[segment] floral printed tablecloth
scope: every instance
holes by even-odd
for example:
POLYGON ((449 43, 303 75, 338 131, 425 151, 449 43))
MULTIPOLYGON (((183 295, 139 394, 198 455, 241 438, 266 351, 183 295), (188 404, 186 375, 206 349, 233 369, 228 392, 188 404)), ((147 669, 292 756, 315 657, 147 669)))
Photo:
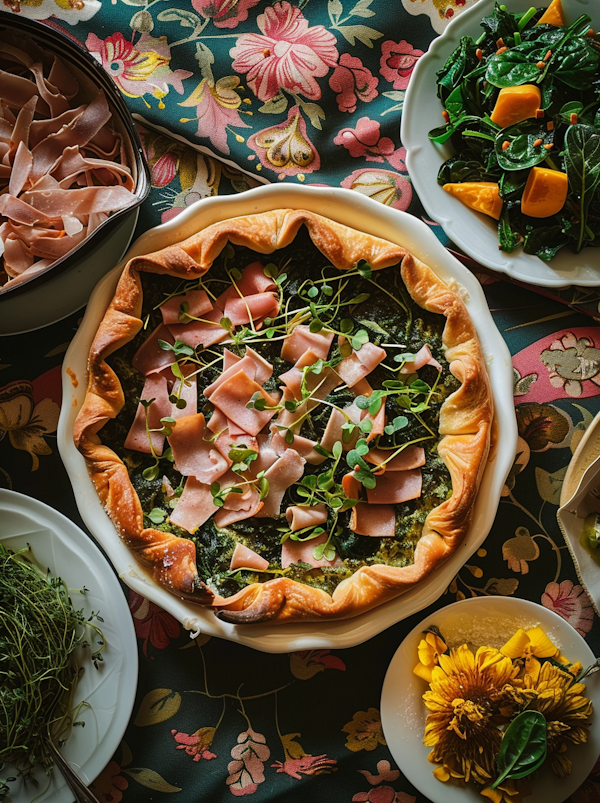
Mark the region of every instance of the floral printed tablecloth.
MULTIPOLYGON (((406 170, 398 132, 403 98, 415 62, 451 18, 474 0, 321 0, 267 3, 255 0, 3 0, 15 12, 42 19, 85 44, 113 76, 137 116, 152 175, 152 193, 141 209, 137 233, 172 217, 193 202, 212 195, 242 192, 266 180, 349 187, 382 203, 425 217, 406 170)), ((257 801, 369 801, 373 803, 427 803, 399 772, 385 742, 380 720, 380 695, 387 666, 402 639, 425 614, 417 614, 358 647, 343 651, 313 650, 272 656, 202 635, 193 640, 170 615, 123 586, 134 621, 140 656, 139 684, 132 719, 114 757, 93 786, 102 803, 157 801, 222 803, 243 795, 257 801)), ((432 609, 469 596, 512 595, 535 601, 560 614, 600 653, 600 629, 591 602, 579 582, 555 519, 561 484, 573 452, 600 405, 600 336, 597 291, 574 288, 544 295, 482 272, 480 276, 494 318, 514 357, 514 399, 520 436, 517 457, 505 487, 496 522, 485 543, 455 577, 432 609)), ((0 485, 35 497, 57 508, 83 527, 55 442, 61 400, 60 369, 63 355, 82 315, 82 310, 42 330, 0 339, 0 485)), ((571 800, 578 803, 600 800, 600 764, 571 800)))

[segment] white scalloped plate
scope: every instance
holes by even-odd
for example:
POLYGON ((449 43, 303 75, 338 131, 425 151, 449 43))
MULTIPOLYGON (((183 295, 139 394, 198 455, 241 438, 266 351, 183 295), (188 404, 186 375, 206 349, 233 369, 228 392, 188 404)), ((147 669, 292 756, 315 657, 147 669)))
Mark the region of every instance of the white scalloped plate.
MULTIPOLYGON (((437 96, 436 72, 441 69, 464 35, 470 35, 476 38, 482 31, 480 19, 493 11, 495 0, 480 0, 451 22, 442 36, 433 41, 428 52, 417 61, 404 101, 401 125, 401 139, 408 152, 406 161, 413 185, 428 215, 439 223, 454 243, 472 258, 487 267, 519 280, 546 287, 564 287, 572 284, 584 286, 600 286, 600 259, 597 249, 587 248, 577 255, 564 249, 548 264, 537 257, 520 251, 510 254, 499 251, 498 244, 497 223, 484 214, 475 212, 444 191, 436 181, 440 166, 453 152, 450 144, 438 145, 429 140, 428 131, 442 124, 442 106, 437 96)), ((519 13, 528 10, 532 5, 531 0, 506 0, 507 9, 519 13)))
MULTIPOLYGON (((89 616, 92 611, 99 612, 104 620, 100 625, 106 641, 103 662, 96 671, 88 657, 83 664, 84 672, 76 687, 74 705, 84 700, 90 705, 81 709, 77 719, 85 721, 85 727, 75 727, 61 752, 85 783, 90 784, 107 765, 120 742, 129 720, 135 697, 138 669, 136 637, 127 602, 113 570, 89 536, 59 512, 35 499, 12 491, 0 489, 0 540, 6 547, 15 551, 30 545, 38 565, 49 568, 53 577, 61 576, 70 589, 89 589, 85 595, 71 594, 74 607, 89 616)), ((54 770, 49 781, 43 773, 35 773, 40 786, 24 785, 20 779, 10 784, 9 803, 24 803, 50 801, 54 803, 71 803, 73 796, 59 770, 54 770)), ((10 765, 4 765, 1 774, 3 778, 17 775, 10 765)))
MULTIPOLYGON (((480 803, 484 799, 473 784, 462 788, 440 782, 433 775, 434 766, 427 759, 430 749, 422 743, 427 710, 421 699, 427 688, 427 683, 413 674, 413 668, 417 663, 417 647, 424 630, 432 625, 438 626, 450 644, 453 633, 461 635, 457 641, 474 640, 500 648, 509 638, 499 634, 514 633, 520 627, 525 629, 539 625, 570 660, 579 661, 585 668, 595 662, 595 656, 585 641, 569 623, 552 611, 531 601, 509 597, 476 597, 451 604, 429 615, 405 637, 391 661, 384 680, 381 702, 382 725, 387 744, 399 768, 413 786, 434 803, 480 803)), ((565 778, 557 778, 550 769, 541 770, 539 776, 532 784, 532 795, 525 798, 528 803, 563 803, 580 786, 591 771, 600 752, 600 672, 586 679, 587 697, 593 701, 594 711, 587 744, 569 746, 568 755, 573 761, 573 773, 565 778)))
POLYGON ((84 459, 74 446, 72 435, 73 424, 85 394, 87 361, 90 344, 113 293, 125 260, 100 282, 90 300, 82 323, 66 354, 63 366, 63 402, 58 430, 58 446, 72 483, 80 512, 86 524, 107 552, 124 582, 171 613, 188 629, 236 641, 266 652, 282 652, 315 648, 344 648, 360 644, 393 624, 422 609, 439 597, 456 572, 485 539, 495 517, 502 487, 515 455, 517 434, 512 394, 512 366, 509 352, 493 321, 480 285, 473 275, 446 251, 427 226, 412 216, 384 206, 349 190, 276 186, 272 185, 251 190, 236 196, 205 199, 196 203, 171 221, 147 232, 134 243, 126 258, 156 250, 181 240, 201 229, 224 219, 282 208, 306 209, 404 246, 434 269, 441 278, 456 289, 464 299, 479 334, 490 375, 496 410, 497 445, 485 471, 470 531, 454 555, 415 588, 395 600, 349 620, 305 624, 236 626, 220 621, 211 611, 176 597, 155 583, 135 560, 105 513, 88 475, 84 459))

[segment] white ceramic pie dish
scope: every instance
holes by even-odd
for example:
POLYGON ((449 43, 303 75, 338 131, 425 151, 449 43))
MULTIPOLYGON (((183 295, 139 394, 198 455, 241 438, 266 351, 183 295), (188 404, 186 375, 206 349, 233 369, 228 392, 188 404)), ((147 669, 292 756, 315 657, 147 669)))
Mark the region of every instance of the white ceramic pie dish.
POLYGON ((72 483, 78 507, 87 526, 106 551, 123 580, 132 588, 170 612, 188 629, 236 641, 266 652, 281 652, 314 648, 345 648, 361 643, 395 623, 424 608, 440 596, 456 572, 485 539, 494 520, 504 482, 515 456, 517 435, 512 394, 512 363, 507 347, 495 326, 479 282, 471 273, 446 251, 426 225, 412 216, 384 206, 349 190, 277 186, 271 185, 246 192, 238 196, 206 199, 195 204, 168 223, 148 231, 134 243, 122 263, 102 279, 90 299, 84 319, 67 352, 63 366, 63 402, 58 431, 59 450, 72 483), (426 263, 446 282, 461 294, 478 331, 491 380, 496 412, 497 436, 491 458, 485 471, 470 530, 465 540, 451 558, 430 575, 418 586, 397 599, 352 619, 317 624, 259 625, 236 626, 220 621, 210 610, 174 596, 153 581, 121 540, 101 504, 88 474, 84 459, 74 446, 72 435, 73 424, 84 398, 87 382, 87 359, 90 345, 113 292, 126 259, 168 246, 216 222, 233 217, 263 212, 278 208, 306 209, 358 229, 402 245, 426 263))
MULTIPOLYGON (((563 287, 573 284, 583 286, 600 286, 600 261, 596 248, 588 248, 576 255, 564 248, 550 263, 520 251, 508 254, 498 249, 497 223, 486 215, 473 211, 444 191, 437 181, 437 175, 442 163, 454 153, 451 144, 438 145, 429 140, 428 131, 442 124, 442 106, 437 96, 436 74, 459 44, 461 37, 467 35, 477 38, 482 31, 480 20, 493 11, 495 0, 481 0, 455 18, 448 26, 444 34, 434 41, 426 54, 419 59, 412 75, 404 102, 401 126, 401 140, 407 151, 406 161, 413 185, 428 215, 440 224, 450 239, 469 256, 483 265, 518 280, 545 287, 563 287)), ((510 11, 518 13, 527 11, 532 5, 531 0, 507 0, 506 5, 510 11)), ((579 13, 586 13, 586 8, 582 7, 579 13)), ((549 1, 538 5, 549 5, 549 1)))

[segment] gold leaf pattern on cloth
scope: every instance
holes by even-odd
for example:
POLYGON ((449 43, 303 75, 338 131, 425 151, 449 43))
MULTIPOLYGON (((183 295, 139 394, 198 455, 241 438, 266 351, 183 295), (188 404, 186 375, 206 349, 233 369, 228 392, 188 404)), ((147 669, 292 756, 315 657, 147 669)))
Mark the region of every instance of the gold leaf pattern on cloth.
POLYGON ((300 112, 299 106, 295 106, 290 109, 287 119, 284 123, 266 128, 252 135, 248 140, 248 146, 253 149, 264 167, 288 175, 303 172, 312 172, 320 168, 320 159, 306 132, 306 124, 300 112))
POLYGON ((0 389, 0 439, 7 431, 12 446, 16 449, 28 452, 32 458, 32 471, 36 471, 40 465, 38 455, 52 455, 52 449, 45 441, 44 436, 56 431, 60 409, 58 404, 49 398, 43 399, 34 406, 33 395, 33 387, 29 381, 15 381, 0 389))
POLYGON ((352 721, 346 724, 342 729, 343 732, 349 734, 346 741, 346 747, 353 752, 357 752, 362 750, 371 751, 375 749, 378 745, 386 745, 381 724, 380 712, 374 708, 369 708, 367 712, 363 711, 359 711, 354 714, 352 721))

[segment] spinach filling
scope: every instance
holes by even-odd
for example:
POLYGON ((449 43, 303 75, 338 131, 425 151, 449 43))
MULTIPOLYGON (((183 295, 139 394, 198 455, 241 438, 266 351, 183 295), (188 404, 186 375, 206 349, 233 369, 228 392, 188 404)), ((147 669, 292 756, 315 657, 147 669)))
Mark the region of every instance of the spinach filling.
MULTIPOLYGON (((216 593, 227 597, 249 584, 284 576, 330 592, 363 565, 383 564, 400 567, 411 564, 427 513, 452 494, 449 472, 437 454, 439 410, 446 397, 460 386, 447 369, 441 338, 446 319, 422 309, 412 301, 402 281, 398 265, 374 273, 366 263, 347 273, 333 268, 312 243, 306 231, 301 230, 293 244, 262 260, 277 279, 282 295, 280 318, 269 321, 256 333, 238 327, 231 342, 211 346, 204 362, 212 362, 226 347, 241 357, 249 344, 273 364, 273 376, 264 387, 269 392, 279 388, 278 376, 291 368, 281 357, 281 323, 298 311, 308 309, 308 316, 301 321, 317 331, 323 323, 336 332, 386 347, 388 356, 367 378, 376 391, 388 383, 400 385, 398 369, 426 343, 435 359, 444 367, 441 373, 429 364, 419 370, 407 410, 406 394, 391 390, 382 400, 390 426, 373 442, 393 455, 395 447, 415 441, 426 450, 426 464, 422 469, 422 493, 420 498, 396 505, 396 536, 383 538, 356 535, 349 527, 350 509, 330 507, 326 530, 332 532, 327 547, 340 557, 341 565, 317 570, 303 562, 281 569, 281 540, 289 531, 284 512, 289 505, 306 503, 308 485, 329 485, 330 491, 341 490, 342 477, 350 471, 347 451, 336 461, 330 456, 320 465, 306 464, 302 480, 286 490, 279 519, 252 518, 218 529, 211 518, 192 535, 168 521, 176 500, 167 498, 163 476, 180 496, 185 482, 169 458, 169 449, 160 459, 125 449, 123 445, 138 406, 145 378, 132 367, 132 358, 147 336, 161 321, 160 303, 192 286, 172 277, 141 273, 144 296, 142 318, 146 324, 136 338, 108 359, 125 391, 125 404, 118 416, 103 427, 102 440, 123 460, 142 505, 145 525, 193 540, 197 547, 197 565, 200 578, 216 593), (269 560, 269 569, 260 573, 248 570, 229 571, 231 557, 238 541, 269 560), (330 471, 329 483, 321 477, 330 471)), ((222 292, 246 265, 256 261, 257 254, 245 248, 228 246, 200 282, 214 296, 222 292)), ((345 387, 335 390, 304 419, 299 434, 319 442, 331 413, 331 405, 342 407, 357 397, 345 387)), ((221 374, 222 360, 198 373, 198 410, 209 420, 213 407, 202 391, 221 374)), ((342 358, 337 336, 332 343, 328 364, 338 364, 342 358)), ((195 354, 203 358, 201 346, 195 354)))

